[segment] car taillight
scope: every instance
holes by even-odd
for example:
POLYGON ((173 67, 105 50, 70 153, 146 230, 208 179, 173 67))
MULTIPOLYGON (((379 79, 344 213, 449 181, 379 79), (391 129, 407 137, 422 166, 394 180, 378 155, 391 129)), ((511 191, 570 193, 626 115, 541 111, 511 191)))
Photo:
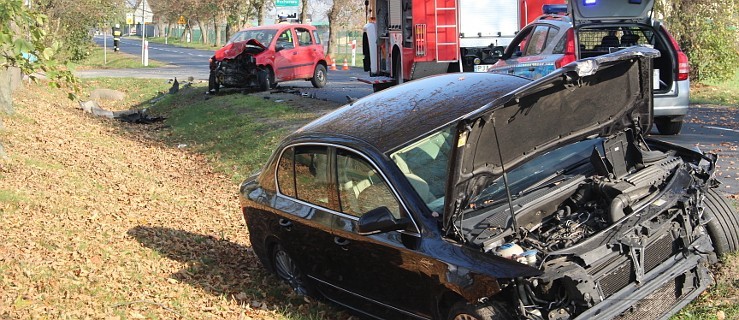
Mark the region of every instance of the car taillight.
POLYGON ((564 56, 560 58, 555 61, 555 68, 559 68, 572 62, 577 60, 575 48, 576 48, 575 43, 574 28, 570 28, 566 34, 566 41, 565 45, 564 56))
POLYGON ((667 36, 677 53, 678 66, 677 67, 678 72, 677 77, 677 81, 688 80, 689 76, 690 69, 689 62, 687 55, 683 52, 677 42, 671 34, 662 26, 660 27, 666 36, 667 36))

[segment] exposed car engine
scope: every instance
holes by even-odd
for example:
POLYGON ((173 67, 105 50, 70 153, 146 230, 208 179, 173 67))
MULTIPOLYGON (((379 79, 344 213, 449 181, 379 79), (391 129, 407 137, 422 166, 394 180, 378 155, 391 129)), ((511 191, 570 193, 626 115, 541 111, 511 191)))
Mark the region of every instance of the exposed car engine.
MULTIPOLYGON (((604 155, 594 148, 588 168, 549 185, 548 194, 557 194, 544 201, 538 200, 536 194, 517 211, 518 233, 509 228, 492 228, 492 221, 504 221, 504 210, 500 210, 478 224, 476 239, 486 252, 539 268, 543 273, 542 277, 527 279, 511 279, 510 288, 518 300, 520 315, 533 319, 568 319, 576 317, 631 283, 641 283, 646 274, 664 261, 686 249, 697 233, 705 233, 700 217, 691 214, 686 203, 700 201, 696 186, 700 180, 691 178, 702 171, 698 164, 685 161, 674 153, 648 150, 642 139, 635 139, 628 131, 603 141, 604 155), (687 187, 694 196, 688 199, 676 197, 669 189, 687 187)), ((676 284, 689 289, 697 285, 690 282, 700 277, 686 275, 683 284, 676 284)))

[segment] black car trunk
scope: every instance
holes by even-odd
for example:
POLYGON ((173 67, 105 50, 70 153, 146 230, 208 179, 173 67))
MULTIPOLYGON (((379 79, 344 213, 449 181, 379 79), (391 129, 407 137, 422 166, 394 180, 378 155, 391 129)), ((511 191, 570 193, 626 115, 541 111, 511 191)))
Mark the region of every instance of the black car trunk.
POLYGON ((578 59, 587 58, 602 55, 635 45, 649 46, 659 51, 661 56, 653 60, 654 73, 653 82, 654 93, 665 93, 671 91, 677 72, 677 63, 675 50, 665 36, 653 27, 639 24, 626 25, 620 24, 608 25, 599 24, 590 26, 585 25, 577 29, 578 59))

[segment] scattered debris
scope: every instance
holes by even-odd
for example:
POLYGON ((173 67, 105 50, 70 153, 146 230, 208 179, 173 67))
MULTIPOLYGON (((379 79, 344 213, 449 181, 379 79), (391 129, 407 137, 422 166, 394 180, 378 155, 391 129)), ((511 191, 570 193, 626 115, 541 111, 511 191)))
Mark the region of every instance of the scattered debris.
POLYGON ((154 117, 150 116, 146 113, 146 109, 141 110, 111 111, 101 108, 95 101, 89 100, 91 101, 80 101, 79 103, 82 110, 95 116, 104 117, 110 119, 116 119, 124 122, 142 124, 148 124, 162 121, 167 118, 159 116, 154 117))
POLYGON ((352 103, 356 101, 357 100, 359 99, 352 97, 348 95, 346 95, 347 103, 352 103))
POLYGON ((125 99, 125 93, 117 90, 99 88, 94 90, 90 94, 90 99, 95 101, 108 100, 120 101, 125 99))
POLYGON ((169 90, 169 94, 176 94, 179 90, 179 82, 178 82, 176 77, 175 77, 171 88, 169 90))

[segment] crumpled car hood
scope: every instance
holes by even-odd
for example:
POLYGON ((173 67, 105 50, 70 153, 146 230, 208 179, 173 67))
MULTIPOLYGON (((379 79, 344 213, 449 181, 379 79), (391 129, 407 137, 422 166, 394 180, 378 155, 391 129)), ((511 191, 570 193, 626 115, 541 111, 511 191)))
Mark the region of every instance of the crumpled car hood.
POLYGON ((457 146, 450 173, 451 188, 445 206, 444 228, 448 231, 458 212, 486 186, 507 171, 537 156, 555 148, 589 137, 610 135, 626 128, 648 132, 652 123, 653 98, 651 89, 652 73, 652 59, 659 56, 659 51, 644 47, 632 47, 618 52, 573 62, 538 80, 529 83, 491 102, 467 115, 459 122, 457 146))
POLYGON ((266 50, 266 47, 256 39, 248 39, 250 40, 230 43, 225 45, 225 46, 215 52, 215 59, 219 61, 226 59, 234 59, 248 48, 251 49, 253 54, 256 54, 266 50))

